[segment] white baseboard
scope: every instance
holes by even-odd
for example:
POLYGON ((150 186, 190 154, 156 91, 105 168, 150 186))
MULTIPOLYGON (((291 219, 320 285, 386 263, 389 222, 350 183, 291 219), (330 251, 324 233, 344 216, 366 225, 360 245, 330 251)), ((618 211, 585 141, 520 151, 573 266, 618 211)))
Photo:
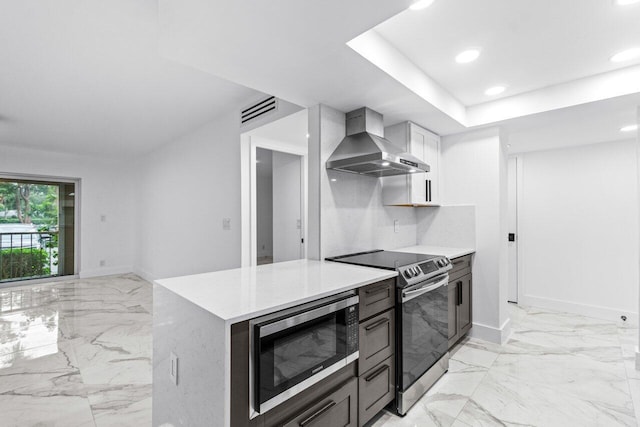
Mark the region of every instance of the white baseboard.
POLYGON ((638 313, 624 310, 592 305, 583 304, 553 299, 549 298, 532 296, 528 295, 524 295, 519 298, 518 303, 523 305, 543 308, 558 311, 576 314, 584 316, 617 322, 621 322, 621 316, 626 316, 626 323, 638 325, 638 313))
POLYGON ((118 267, 102 268, 90 270, 84 270, 80 271, 79 276, 81 278, 90 278, 94 277, 114 275, 131 273, 134 272, 132 266, 116 266, 118 267))
POLYGON ((139 276, 145 280, 149 282, 153 283, 153 281, 157 279, 154 275, 145 270, 138 268, 133 268, 133 273, 139 276))
POLYGON ((511 325, 511 319, 509 318, 504 322, 502 326, 498 328, 474 322, 469 334, 471 337, 502 345, 507 341, 511 333, 510 323, 511 325))

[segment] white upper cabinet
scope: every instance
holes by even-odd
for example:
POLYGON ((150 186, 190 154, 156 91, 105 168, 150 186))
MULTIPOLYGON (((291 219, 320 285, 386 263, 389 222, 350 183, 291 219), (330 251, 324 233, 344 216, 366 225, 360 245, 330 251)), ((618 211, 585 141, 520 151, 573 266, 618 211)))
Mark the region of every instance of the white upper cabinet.
POLYGON ((440 206, 439 179, 440 137, 433 133, 411 122, 403 122, 398 124, 385 128, 385 138, 395 145, 424 161, 430 166, 430 172, 382 178, 383 192, 383 204, 399 206, 440 206))

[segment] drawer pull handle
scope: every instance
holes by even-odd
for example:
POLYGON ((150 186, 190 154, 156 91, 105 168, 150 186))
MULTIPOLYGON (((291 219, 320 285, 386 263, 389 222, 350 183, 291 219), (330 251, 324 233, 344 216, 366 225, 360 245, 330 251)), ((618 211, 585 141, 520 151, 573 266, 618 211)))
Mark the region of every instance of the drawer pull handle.
POLYGON ((336 405, 336 402, 332 401, 330 401, 330 402, 326 404, 321 408, 313 414, 299 423, 299 427, 303 427, 311 423, 323 414, 329 410, 336 405))
POLYGON ((381 319, 374 323, 365 327, 365 330, 368 331, 375 329, 385 324, 389 323, 389 319, 387 318, 383 318, 385 319, 381 319))
POLYGON ((379 293, 387 290, 389 286, 385 285, 377 288, 365 290, 365 294, 370 295, 379 293))
POLYGON ((372 381, 390 368, 388 365, 384 365, 386 366, 383 366, 370 375, 365 378, 365 381, 368 382, 372 381))

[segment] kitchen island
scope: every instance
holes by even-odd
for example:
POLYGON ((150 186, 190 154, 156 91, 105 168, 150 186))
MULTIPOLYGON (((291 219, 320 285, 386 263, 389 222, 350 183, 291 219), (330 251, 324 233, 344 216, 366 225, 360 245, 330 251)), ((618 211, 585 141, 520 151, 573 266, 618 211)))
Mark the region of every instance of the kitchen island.
POLYGON ((153 355, 153 425, 194 426, 230 426, 231 352, 231 325, 240 322, 394 277, 397 272, 312 260, 298 260, 287 262, 158 280, 154 282, 153 355))

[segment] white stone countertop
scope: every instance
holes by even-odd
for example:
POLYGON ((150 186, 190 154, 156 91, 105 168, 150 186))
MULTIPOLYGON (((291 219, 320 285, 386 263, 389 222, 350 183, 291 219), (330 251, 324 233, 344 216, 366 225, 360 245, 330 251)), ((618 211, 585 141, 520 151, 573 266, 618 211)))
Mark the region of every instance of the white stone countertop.
POLYGON ((460 248, 446 247, 434 246, 418 245, 416 246, 406 247, 398 249, 392 249, 392 251, 403 252, 426 254, 444 256, 451 259, 474 253, 476 249, 470 248, 460 248))
POLYGON ((397 272, 325 261, 307 260, 292 261, 185 276, 156 280, 156 284, 165 288, 208 311, 229 324, 235 323, 359 287, 397 276, 397 272))

